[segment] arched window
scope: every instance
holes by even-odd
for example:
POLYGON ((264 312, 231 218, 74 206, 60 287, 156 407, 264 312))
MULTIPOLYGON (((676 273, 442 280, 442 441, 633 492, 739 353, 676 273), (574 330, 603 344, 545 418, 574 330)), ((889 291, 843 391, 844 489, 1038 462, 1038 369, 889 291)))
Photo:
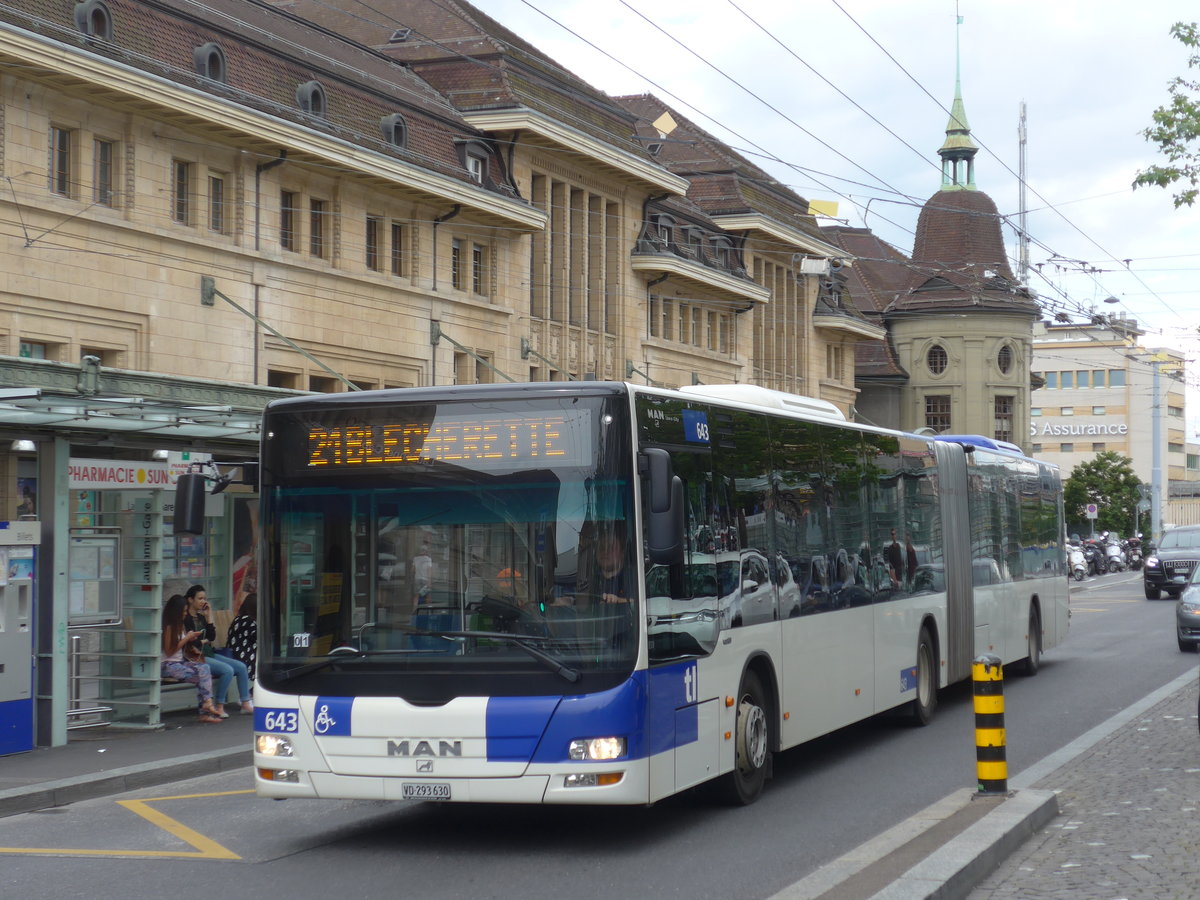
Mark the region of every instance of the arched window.
POLYGON ((296 95, 297 103, 301 110, 319 118, 325 118, 327 113, 326 96, 322 85, 317 81, 313 80, 301 84, 297 89, 296 95))
POLYGON ((997 356, 997 365, 1001 373, 1007 374, 1011 371, 1013 364, 1013 352, 1010 344, 1003 344, 999 350, 997 356))
POLYGON ((113 23, 111 13, 103 0, 87 0, 76 5, 73 12, 76 25, 80 32, 89 37, 105 40, 111 40, 113 32, 113 23))
POLYGON ((407 146, 408 131, 406 122, 400 114, 391 114, 381 118, 380 123, 384 141, 396 147, 403 148, 407 146))
POLYGON ((948 355, 944 347, 939 344, 934 344, 927 352, 926 362, 929 370, 932 374, 939 375, 943 373, 946 369, 948 364, 948 355))
POLYGON ((193 52, 194 62, 197 73, 206 78, 216 82, 227 83, 227 72, 225 58, 223 51, 219 45, 213 42, 209 42, 195 48, 193 52))

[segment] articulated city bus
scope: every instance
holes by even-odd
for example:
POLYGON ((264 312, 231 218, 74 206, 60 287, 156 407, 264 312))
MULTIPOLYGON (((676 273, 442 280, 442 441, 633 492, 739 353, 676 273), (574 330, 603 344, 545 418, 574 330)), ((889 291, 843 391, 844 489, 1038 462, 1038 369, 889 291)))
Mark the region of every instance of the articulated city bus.
POLYGON ((578 382, 424 388, 288 398, 266 408, 262 431, 258 666, 255 721, 256 788, 262 796, 644 805, 711 780, 732 802, 753 802, 771 773, 773 754, 889 709, 929 722, 941 687, 968 676, 972 659, 986 651, 1035 673, 1043 650, 1060 643, 1069 627, 1058 470, 982 440, 938 440, 850 423, 831 404, 747 386, 700 386, 674 391, 621 383, 578 382))

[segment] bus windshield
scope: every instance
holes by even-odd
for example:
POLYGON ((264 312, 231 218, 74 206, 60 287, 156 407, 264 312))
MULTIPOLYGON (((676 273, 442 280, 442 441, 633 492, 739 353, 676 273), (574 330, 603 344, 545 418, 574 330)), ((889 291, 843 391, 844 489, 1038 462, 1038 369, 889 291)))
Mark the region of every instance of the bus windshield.
POLYGON ((278 692, 404 697, 415 702, 444 702, 457 696, 566 694, 595 690, 627 678, 638 652, 638 600, 633 549, 629 417, 624 395, 489 399, 483 388, 468 399, 421 400, 422 391, 397 391, 386 404, 368 406, 337 398, 304 398, 274 405, 266 414, 262 477, 266 578, 260 580, 263 627, 259 643, 259 679, 278 692))

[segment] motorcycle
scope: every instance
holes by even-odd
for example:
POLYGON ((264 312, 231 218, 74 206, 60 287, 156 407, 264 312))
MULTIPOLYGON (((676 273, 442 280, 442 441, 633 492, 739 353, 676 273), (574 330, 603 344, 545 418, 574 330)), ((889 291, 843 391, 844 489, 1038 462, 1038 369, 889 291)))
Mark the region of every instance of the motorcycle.
POLYGON ((1071 576, 1076 581, 1082 581, 1088 576, 1088 564, 1082 547, 1073 544, 1068 546, 1068 569, 1071 576))
POLYGON ((1098 576, 1105 573, 1106 569, 1101 562, 1103 557, 1099 546, 1094 540, 1087 540, 1083 545, 1083 550, 1087 564, 1087 575, 1098 576))

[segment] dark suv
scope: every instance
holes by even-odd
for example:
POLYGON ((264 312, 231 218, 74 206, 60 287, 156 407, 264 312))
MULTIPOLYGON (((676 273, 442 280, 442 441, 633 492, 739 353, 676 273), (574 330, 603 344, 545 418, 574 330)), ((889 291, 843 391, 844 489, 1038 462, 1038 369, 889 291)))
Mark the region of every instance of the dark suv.
POLYGON ((1151 549, 1145 559, 1143 570, 1144 593, 1147 599, 1159 599, 1161 591, 1166 591, 1172 598, 1177 598, 1183 589, 1183 583, 1174 580, 1182 576, 1185 582, 1200 560, 1200 525, 1174 527, 1164 533, 1159 543, 1151 549))

